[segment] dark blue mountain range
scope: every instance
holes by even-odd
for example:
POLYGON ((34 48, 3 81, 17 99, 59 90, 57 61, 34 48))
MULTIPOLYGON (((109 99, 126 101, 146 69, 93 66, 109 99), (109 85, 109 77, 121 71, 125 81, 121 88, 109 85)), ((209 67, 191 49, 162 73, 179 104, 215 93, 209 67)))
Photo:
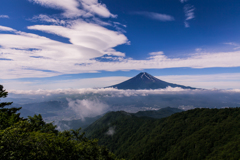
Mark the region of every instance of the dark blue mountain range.
POLYGON ((118 84, 111 86, 105 88, 111 88, 111 87, 119 89, 130 89, 134 90, 147 89, 163 89, 169 86, 172 87, 179 87, 185 89, 197 89, 192 87, 175 84, 166 82, 156 78, 153 76, 145 72, 141 72, 136 76, 128 80, 118 84))

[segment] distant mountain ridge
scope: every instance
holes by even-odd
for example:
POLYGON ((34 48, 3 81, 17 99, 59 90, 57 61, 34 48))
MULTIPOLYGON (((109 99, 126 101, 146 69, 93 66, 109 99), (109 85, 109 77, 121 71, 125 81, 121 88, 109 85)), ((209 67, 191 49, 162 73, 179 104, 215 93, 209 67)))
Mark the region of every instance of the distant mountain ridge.
POLYGON ((134 77, 128 80, 118 84, 111 86, 105 88, 110 88, 125 89, 123 90, 128 89, 136 90, 145 89, 163 89, 169 86, 175 88, 175 87, 179 87, 185 89, 197 89, 192 87, 180 85, 166 82, 156 78, 155 77, 151 75, 146 72, 142 72, 140 73, 134 77))
MULTIPOLYGON (((119 118, 119 114, 121 118, 122 117, 129 116, 142 117, 146 117, 150 118, 159 119, 167 117, 175 113, 182 112, 183 110, 177 108, 165 107, 167 108, 162 108, 158 110, 154 110, 140 111, 136 113, 130 113, 123 111, 113 112, 109 112, 105 114, 96 116, 97 117, 85 117, 85 119, 84 120, 80 119, 72 120, 66 121, 68 120, 63 120, 56 123, 54 123, 58 126, 59 130, 77 129, 80 128, 84 129, 86 128, 96 121, 102 121, 102 117, 107 117, 107 115, 110 115, 111 119, 119 118)), ((104 122, 100 122, 102 123, 104 122)))

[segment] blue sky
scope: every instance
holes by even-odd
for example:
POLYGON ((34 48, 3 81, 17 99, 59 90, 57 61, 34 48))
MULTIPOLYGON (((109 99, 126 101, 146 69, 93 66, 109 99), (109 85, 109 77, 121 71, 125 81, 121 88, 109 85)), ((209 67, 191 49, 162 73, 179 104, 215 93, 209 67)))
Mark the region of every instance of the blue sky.
POLYGON ((201 88, 240 89, 240 20, 240 1, 236 0, 229 1, 225 0, 194 0, 153 0, 149 1, 139 0, 51 0, 1 0, 0 4, 0 84, 4 85, 6 89, 17 90, 56 89, 103 87, 115 84, 134 76, 140 72, 145 71, 165 81, 201 88))

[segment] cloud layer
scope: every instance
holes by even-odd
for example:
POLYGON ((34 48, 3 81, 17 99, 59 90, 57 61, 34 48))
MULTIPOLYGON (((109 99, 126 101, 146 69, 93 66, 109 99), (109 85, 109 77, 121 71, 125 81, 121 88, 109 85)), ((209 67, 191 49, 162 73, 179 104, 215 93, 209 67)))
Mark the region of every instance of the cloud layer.
MULTIPOLYGON (((239 67, 240 51, 224 52, 203 52, 199 50, 195 53, 189 54, 186 58, 174 57, 170 58, 162 52, 149 53, 148 59, 138 60, 130 58, 126 58, 125 54, 115 49, 118 45, 131 44, 121 28, 126 26, 117 22, 103 22, 99 17, 109 18, 117 16, 110 13, 105 5, 95 0, 28 0, 43 6, 63 10, 63 16, 57 17, 41 14, 33 17, 31 20, 50 23, 47 25, 34 25, 26 27, 31 31, 39 31, 50 34, 54 36, 67 39, 65 43, 35 34, 18 31, 16 29, 5 26, 0 26, 0 31, 4 33, 0 35, 0 62, 2 67, 0 69, 1 75, 1 79, 9 79, 50 77, 67 74, 92 73, 103 71, 118 71, 150 69, 177 68, 181 67, 200 68, 223 67, 239 67)), ((157 20, 164 21, 173 21, 174 17, 164 14, 149 12, 134 12, 138 14, 157 20)), ((186 27, 189 27, 188 21, 194 18, 194 6, 186 4, 184 8, 186 19, 186 27)))
POLYGON ((216 90, 218 89, 206 90, 198 89, 194 90, 178 88, 166 87, 168 88, 163 89, 147 90, 121 90, 113 88, 104 88, 94 89, 90 88, 80 89, 67 89, 47 90, 9 90, 10 95, 11 94, 18 95, 30 95, 43 96, 62 95, 90 95, 94 94, 96 95, 100 95, 104 97, 122 97, 141 96, 153 95, 170 94, 184 94, 184 93, 188 94, 197 93, 195 94, 202 93, 216 92, 229 93, 236 93, 240 92, 240 90, 216 90))
POLYGON ((71 43, 64 43, 33 34, 17 31, 11 28, 3 26, 0 26, 0 30, 15 33, 13 34, 0 34, 0 53, 1 65, 6 66, 0 69, 2 74, 2 79, 26 78, 31 77, 48 77, 66 74, 91 73, 104 70, 105 71, 132 70, 151 69, 174 68, 183 67, 200 68, 223 67, 239 67, 240 51, 208 53, 195 53, 186 58, 169 58, 162 52, 158 52, 150 53, 149 59, 143 60, 136 60, 129 58, 124 58, 125 54, 117 51, 113 48, 119 45, 128 43, 126 36, 121 33, 107 29, 99 25, 77 20, 69 26, 45 25, 41 25, 29 26, 28 29, 34 30, 38 30, 49 33, 68 38, 71 43), (94 58, 103 56, 104 55, 108 55, 111 57, 102 57, 108 60, 106 61, 100 61, 94 58), (110 62, 112 56, 117 56, 116 60, 110 62))
POLYGON ((140 110, 149 110, 163 108, 169 106, 177 108, 179 107, 186 110, 189 109, 201 107, 205 108, 207 107, 211 108, 232 107, 236 107, 240 105, 240 101, 239 98, 240 94, 240 90, 219 90, 215 89, 209 90, 204 90, 200 89, 194 90, 167 87, 166 89, 146 90, 120 90, 112 88, 102 89, 82 89, 50 90, 24 91, 9 91, 9 95, 7 101, 12 101, 19 104, 24 103, 24 104, 29 103, 48 101, 64 101, 68 100, 68 106, 69 106, 67 111, 76 114, 78 119, 82 118, 97 115, 105 112, 108 110, 116 111, 120 110, 124 110, 130 112, 136 112, 140 110))

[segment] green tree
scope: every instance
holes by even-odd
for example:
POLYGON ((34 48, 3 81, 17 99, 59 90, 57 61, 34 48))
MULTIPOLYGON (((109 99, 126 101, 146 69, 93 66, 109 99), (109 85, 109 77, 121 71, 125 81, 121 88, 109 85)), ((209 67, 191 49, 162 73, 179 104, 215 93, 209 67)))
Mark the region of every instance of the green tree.
MULTIPOLYGON (((7 103, 4 102, 0 104, 1 107, 0 112, 0 159, 25 160, 43 160, 41 159, 55 160, 117 160, 116 156, 103 146, 99 146, 97 140, 90 140, 84 137, 84 133, 81 133, 80 130, 73 130, 61 132, 56 131, 56 126, 51 123, 45 123, 43 120, 41 115, 35 115, 27 119, 19 118, 20 114, 15 113, 22 108, 3 108, 12 104, 11 102, 7 103)), ((0 98, 6 98, 8 94, 4 89, 2 85, 0 85, 0 98)))
MULTIPOLYGON (((20 113, 17 114, 17 110, 18 111, 22 108, 3 108, 9 106, 13 103, 11 102, 1 102, 0 105, 0 129, 4 129, 8 127, 21 120, 25 120, 22 118, 20 118, 20 113)), ((5 91, 7 90, 4 90, 2 85, 0 85, 0 98, 6 98, 8 94, 9 93, 5 91)))

